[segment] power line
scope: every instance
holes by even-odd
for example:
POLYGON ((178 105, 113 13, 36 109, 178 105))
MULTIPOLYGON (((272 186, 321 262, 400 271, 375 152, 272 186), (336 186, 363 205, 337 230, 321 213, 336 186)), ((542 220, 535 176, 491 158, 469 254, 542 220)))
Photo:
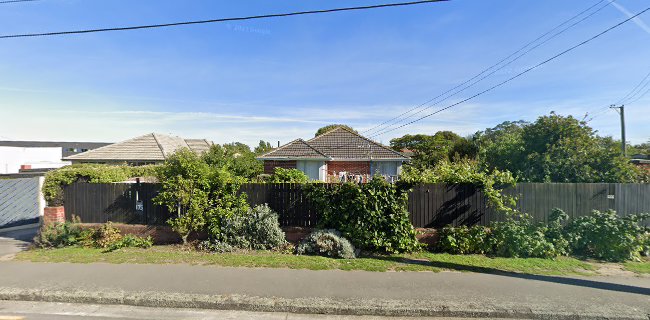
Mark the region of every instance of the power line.
POLYGON ((611 106, 620 105, 629 105, 640 100, 647 94, 650 92, 650 88, 645 92, 642 91, 650 84, 650 72, 648 72, 644 78, 627 94, 616 102, 616 103, 602 107, 593 112, 592 114, 586 113, 585 118, 589 118, 586 122, 591 122, 596 118, 607 112, 611 109, 611 106), (643 92, 641 95, 637 95, 642 92, 643 92))
POLYGON ((584 10, 528 43, 513 53, 464 82, 423 103, 402 113, 401 114, 363 132, 365 133, 378 132, 389 128, 395 124, 408 119, 460 93, 473 86, 518 60, 522 57, 568 30, 599 12, 610 4, 609 0, 601 0, 584 10), (534 46, 508 62, 497 69, 482 77, 481 76, 523 51, 530 46, 577 18, 588 12, 599 5, 606 1, 605 5, 564 29, 553 35, 549 38, 534 46), (414 111, 434 101, 463 86, 465 87, 459 90, 439 101, 400 120, 401 117, 414 111), (477 81, 473 81, 480 77, 477 81), (387 126, 383 125, 390 124, 387 126))
POLYGON ((82 34, 115 31, 122 31, 179 26, 201 24, 261 19, 284 17, 304 15, 330 13, 337 12, 361 10, 407 6, 431 3, 451 1, 449 0, 422 0, 417 1, 394 3, 352 7, 337 8, 329 9, 305 11, 286 13, 258 15, 252 16, 224 18, 190 21, 168 23, 160 24, 118 27, 65 31, 36 33, 6 35, 0 36, 0 39, 14 38, 35 37, 62 35, 82 34))
POLYGON ((414 123, 461 104, 471 100, 506 84, 528 73, 533 70, 538 68, 582 46, 617 28, 650 10, 650 6, 642 11, 607 29, 599 33, 594 36, 575 45, 555 55, 548 59, 541 62, 536 65, 525 70, 512 77, 505 80, 489 88, 460 101, 440 109, 436 111, 392 129, 377 133, 370 137, 375 137, 401 128, 414 123))
POLYGON ((631 91, 625 96, 615 103, 617 105, 624 103, 626 100, 630 100, 631 99, 638 93, 637 90, 641 91, 646 87, 647 87, 650 82, 646 83, 644 82, 650 78, 650 72, 648 72, 648 73, 631 91), (643 83, 645 83, 646 84, 644 86, 643 83))

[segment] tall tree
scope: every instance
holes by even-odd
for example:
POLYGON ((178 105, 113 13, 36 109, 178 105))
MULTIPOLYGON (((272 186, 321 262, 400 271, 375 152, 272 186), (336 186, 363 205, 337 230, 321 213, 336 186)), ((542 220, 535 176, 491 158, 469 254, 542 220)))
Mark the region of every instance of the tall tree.
POLYGON ((255 147, 253 152, 257 155, 261 155, 271 151, 273 148, 272 144, 269 142, 265 142, 267 141, 260 140, 258 146, 255 147))
POLYGON ((318 136, 322 134, 332 130, 336 128, 341 127, 356 133, 359 133, 351 127, 347 125, 341 124, 332 124, 320 128, 316 131, 315 136, 318 136))
MULTIPOLYGON (((412 165, 419 168, 432 167, 442 160, 448 160, 453 156, 452 151, 458 143, 458 148, 454 151, 462 152, 460 144, 465 139, 450 131, 440 131, 432 135, 417 134, 415 135, 406 135, 402 137, 393 139, 390 142, 391 147, 397 151, 401 151, 407 149, 413 152, 412 165)), ((470 153, 472 151, 466 150, 470 153)))
POLYGON ((484 167, 491 169, 508 170, 515 174, 521 181, 540 182, 632 182, 638 180, 638 170, 622 156, 615 140, 598 136, 595 131, 585 123, 570 116, 566 117, 551 113, 551 115, 539 117, 534 123, 514 122, 503 123, 480 134, 481 147, 480 158, 484 167))

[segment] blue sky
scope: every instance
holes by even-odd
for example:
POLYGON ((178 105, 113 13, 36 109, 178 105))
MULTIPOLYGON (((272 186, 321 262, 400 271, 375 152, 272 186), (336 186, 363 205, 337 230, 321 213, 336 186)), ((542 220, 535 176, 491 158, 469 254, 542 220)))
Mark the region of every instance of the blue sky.
MULTIPOLYGON (((123 32, 0 40, 0 139, 117 141, 149 132, 169 133, 186 137, 211 139, 218 143, 239 141, 254 145, 260 140, 288 142, 298 137, 310 138, 318 127, 331 123, 346 123, 361 131, 371 128, 446 91, 503 58, 550 29, 597 2, 593 0, 481 0, 454 0, 444 3, 340 13, 123 32)), ((601 112, 589 123, 602 135, 620 136, 618 114, 603 107, 624 97, 650 70, 650 12, 638 19, 498 89, 412 125, 374 138, 385 143, 406 133, 432 133, 449 129, 465 136, 507 120, 530 120, 553 111, 581 118, 587 112, 601 112)), ((232 1, 186 0, 43 0, 32 2, 0 5, 0 34, 7 34, 160 23, 383 3, 379 1, 340 1, 254 0, 232 1)), ((647 0, 620 0, 481 83, 438 106, 444 106, 479 92, 627 18, 625 11, 636 13, 648 6, 647 0)), ((650 140, 650 94, 626 108, 628 141, 638 143, 650 140)))

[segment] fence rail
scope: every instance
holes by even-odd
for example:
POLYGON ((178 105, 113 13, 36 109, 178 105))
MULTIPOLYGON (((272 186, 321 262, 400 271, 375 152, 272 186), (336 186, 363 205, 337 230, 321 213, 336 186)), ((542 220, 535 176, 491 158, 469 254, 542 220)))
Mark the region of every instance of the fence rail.
MULTIPOLYGON (((619 215, 650 212, 650 184, 566 183, 521 183, 515 187, 507 189, 503 193, 518 197, 516 208, 520 211, 530 213, 537 221, 546 221, 553 208, 562 208, 572 217, 585 215, 594 210, 616 210, 619 215)), ((67 218, 70 219, 72 215, 79 216, 83 222, 103 223, 108 221, 137 224, 162 225, 175 214, 151 201, 158 193, 160 184, 106 184, 74 183, 64 189, 64 200, 67 218), (142 210, 136 210, 136 201, 142 201, 142 210)), ((411 222, 415 227, 438 228, 447 225, 487 225, 491 222, 502 220, 503 215, 490 208, 485 197, 479 189, 470 185, 425 184, 414 187, 408 196, 408 209, 411 222)), ((318 212, 309 200, 303 186, 299 184, 244 184, 239 191, 247 194, 249 204, 253 206, 266 203, 279 214, 280 225, 285 226, 314 227, 318 222, 318 212)))

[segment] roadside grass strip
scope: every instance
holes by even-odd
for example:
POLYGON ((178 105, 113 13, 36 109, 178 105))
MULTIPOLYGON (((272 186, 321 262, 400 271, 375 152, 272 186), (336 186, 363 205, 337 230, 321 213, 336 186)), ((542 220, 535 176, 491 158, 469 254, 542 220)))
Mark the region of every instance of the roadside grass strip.
MULTIPOLYGON (((596 267, 588 262, 566 257, 561 257, 554 259, 526 258, 494 258, 481 255, 462 255, 440 254, 424 252, 409 254, 381 255, 366 256, 355 259, 339 259, 317 256, 298 255, 264 251, 254 251, 230 253, 210 253, 192 250, 179 246, 155 246, 149 249, 127 248, 109 252, 99 249, 76 247, 69 247, 57 249, 38 249, 21 252, 16 256, 16 260, 36 262, 66 263, 104 263, 213 265, 226 267, 281 268, 319 270, 355 270, 381 272, 392 271, 426 271, 430 272, 451 271, 493 273, 508 272, 549 275, 586 275, 595 274, 596 267)), ((638 273, 650 273, 650 263, 646 261, 641 263, 626 263, 625 268, 638 273)))

